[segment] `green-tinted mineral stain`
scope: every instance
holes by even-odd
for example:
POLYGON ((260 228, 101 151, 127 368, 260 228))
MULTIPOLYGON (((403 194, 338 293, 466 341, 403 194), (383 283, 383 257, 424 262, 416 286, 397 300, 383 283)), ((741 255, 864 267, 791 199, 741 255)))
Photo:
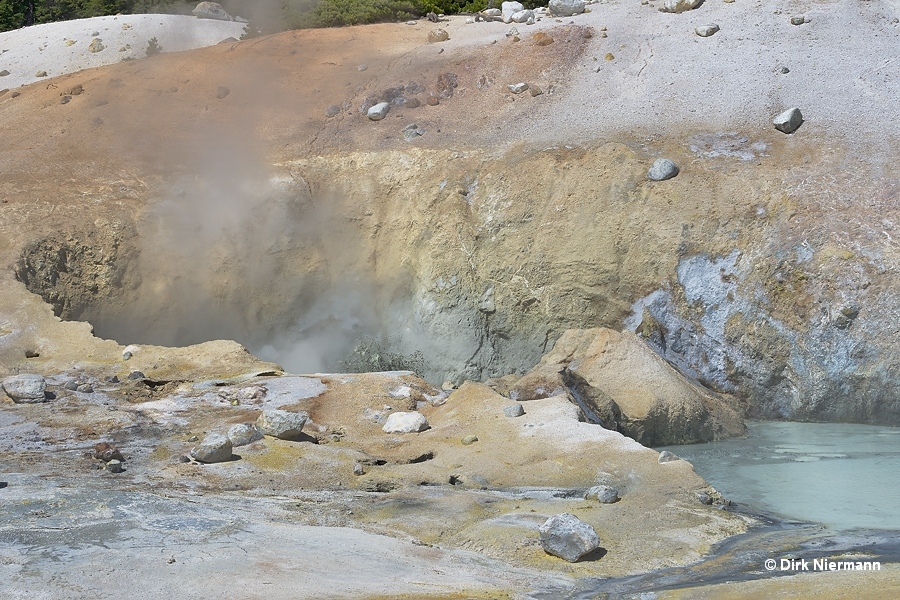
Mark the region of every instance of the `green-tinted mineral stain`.
POLYGON ((274 471, 287 470, 295 467, 303 457, 303 453, 299 446, 267 438, 266 442, 268 449, 260 454, 242 453, 242 458, 251 464, 263 470, 274 471))

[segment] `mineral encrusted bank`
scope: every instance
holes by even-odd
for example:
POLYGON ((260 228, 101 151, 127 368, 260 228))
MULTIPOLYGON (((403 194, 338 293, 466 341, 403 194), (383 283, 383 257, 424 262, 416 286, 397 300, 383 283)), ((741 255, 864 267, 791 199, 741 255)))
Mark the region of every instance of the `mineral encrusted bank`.
POLYGON ((866 561, 862 562, 854 561, 834 561, 826 559, 814 559, 810 561, 805 559, 781 559, 780 566, 780 570, 785 571, 838 571, 842 570, 847 571, 881 571, 881 562, 866 561))

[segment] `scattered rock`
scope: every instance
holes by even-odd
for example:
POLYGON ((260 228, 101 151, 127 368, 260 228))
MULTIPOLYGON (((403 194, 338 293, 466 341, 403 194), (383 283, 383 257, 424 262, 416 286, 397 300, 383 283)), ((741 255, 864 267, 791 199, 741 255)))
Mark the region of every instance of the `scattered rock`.
POLYGON ((35 75, 37 77, 45 77, 48 75, 47 71, 41 70, 42 71, 37 71, 35 75))
POLYGON ((391 414, 387 419, 382 429, 386 433, 417 433, 428 429, 429 425, 424 415, 418 412, 414 411, 412 412, 396 412, 391 414))
POLYGON ((529 84, 529 91, 531 96, 534 97, 538 96, 543 94, 543 90, 539 87, 533 84, 529 84))
POLYGON ((790 19, 790 23, 797 26, 806 23, 807 21, 806 17, 803 15, 799 15, 797 16, 792 16, 790 19))
POLYGON ((46 382, 43 376, 35 374, 20 374, 3 379, 2 386, 7 395, 17 403, 38 403, 46 401, 46 382))
POLYGON ((448 32, 444 29, 439 28, 433 30, 428 33, 427 40, 430 43, 436 43, 445 41, 449 40, 449 36, 448 32))
POLYGON ((122 356, 123 360, 127 361, 135 354, 139 351, 139 346, 135 345, 127 345, 123 350, 122 356))
POLYGON ((564 559, 569 562, 576 562, 582 557, 600 547, 600 540, 594 528, 569 513, 563 513, 550 517, 539 529, 541 546, 547 553, 564 559))
POLYGON ((511 84, 507 86, 510 92, 516 94, 520 94, 528 89, 528 84, 523 82, 519 82, 521 83, 511 84))
POLYGON ((72 97, 67 95, 61 98, 60 101, 61 104, 66 104, 72 100, 72 97))
POLYGON ((93 393, 94 391, 93 387, 89 384, 80 384, 75 390, 81 393, 93 393))
POLYGON ((488 8, 481 12, 481 14, 487 17, 502 17, 502 10, 497 8, 488 8))
POLYGON ((701 4, 703 0, 664 0, 663 6, 658 9, 660 12, 675 13, 681 13, 695 8, 701 4))
POLYGON ((661 464, 682 460, 678 456, 669 451, 665 451, 660 452, 658 459, 658 463, 661 464))
POLYGON ((419 128, 417 124, 413 123, 406 126, 402 131, 405 141, 411 141, 425 134, 425 130, 419 128))
POLYGON ((444 99, 452 97, 454 89, 458 87, 458 78, 456 74, 447 72, 439 75, 437 79, 437 88, 440 98, 444 99))
POLYGON ((438 96, 434 94, 429 94, 426 99, 426 104, 430 106, 435 106, 439 104, 440 102, 438 96))
POLYGON ((421 106, 420 100, 416 98, 408 98, 404 100, 403 106, 406 108, 417 108, 421 106))
POLYGON ((192 14, 198 18, 228 21, 232 21, 234 20, 224 9, 218 2, 201 2, 193 9, 192 14))
POLYGON ((784 66, 782 68, 781 66, 780 73, 782 74, 786 74, 790 73, 790 69, 788 67, 784 66))
POLYGON ((521 404, 517 403, 506 407, 503 410, 504 415, 507 417, 513 418, 521 416, 525 414, 524 409, 521 404))
POLYGON ((463 438, 462 437, 461 443, 464 445, 470 445, 478 441, 479 438, 475 435, 469 435, 463 438))
POLYGON ((78 388, 80 384, 75 380, 69 380, 63 385, 64 389, 71 391, 77 391, 78 388))
POLYGON ((381 102, 369 108, 367 112, 367 116, 370 120, 374 121, 378 121, 384 119, 390 110, 390 102, 381 102))
POLYGON ((124 461, 125 460, 119 449, 113 444, 106 442, 101 442, 94 445, 93 458, 108 462, 112 460, 124 461))
POLYGON ((706 493, 702 492, 697 495, 698 502, 704 505, 712 505, 713 501, 712 497, 706 493))
POLYGON ((513 14, 524 10, 524 6, 520 2, 512 1, 507 1, 501 3, 501 17, 504 23, 511 23, 513 14))
POLYGON ((547 46, 553 43, 554 41, 553 37, 543 32, 536 32, 532 38, 534 45, 541 46, 547 46))
POLYGON ((10 73, 8 70, 4 69, 2 70, 0 70, 0 77, 4 77, 10 75, 10 73))
POLYGON ((802 125, 803 121, 802 115, 800 109, 796 107, 793 107, 781 113, 775 117, 772 122, 776 129, 786 134, 790 134, 797 130, 802 125))
POLYGON ((357 69, 359 72, 363 72, 367 70, 368 68, 366 64, 360 64, 357 68, 357 69))
POLYGON ((326 109, 325 114, 326 118, 331 118, 337 115, 341 112, 341 107, 335 104, 330 106, 326 109))
POLYGON ((550 0, 548 6, 549 14, 554 17, 568 17, 584 13, 585 9, 585 2, 582 0, 550 0))
POLYGON ((121 461, 116 459, 111 459, 106 465, 106 471, 113 473, 120 473, 124 472, 124 466, 121 461))
POLYGON ((713 35, 720 30, 719 26, 716 24, 708 24, 704 25, 698 26, 695 30, 696 35, 703 37, 709 37, 713 35))
POLYGON ((238 447, 247 445, 258 440, 263 439, 263 434, 251 423, 242 423, 232 426, 229 430, 227 436, 231 442, 233 447, 238 447))
POLYGON ((140 371, 134 371, 128 374, 127 378, 128 380, 133 381, 143 379, 147 378, 146 377, 144 373, 140 371))
POLYGON ((197 461, 207 463, 216 463, 230 460, 232 455, 232 442, 228 437, 217 434, 208 434, 202 443, 192 449, 190 453, 191 458, 197 461))
POLYGON ((91 42, 87 49, 92 53, 96 53, 100 52, 106 48, 102 43, 101 38, 94 38, 91 42))
POLYGON ((301 437, 303 428, 309 417, 307 412, 292 412, 274 409, 270 409, 263 412, 258 418, 256 422, 256 426, 263 434, 286 440, 295 440, 301 437))
POLYGON ((365 470, 362 464, 357 462, 354 466, 353 471, 354 475, 359 476, 363 475, 365 474, 365 470))
POLYGON ((119 378, 115 375, 105 377, 104 381, 108 383, 115 384, 120 382, 119 378))
POLYGON ((520 34, 519 33, 518 29, 516 27, 512 27, 505 33, 506 37, 516 37, 520 34))
POLYGON ((218 86, 216 95, 217 99, 223 99, 227 97, 230 93, 230 92, 229 88, 222 86, 218 86))
POLYGON ((585 495, 585 499, 592 500, 596 500, 600 503, 605 504, 616 503, 620 499, 617 489, 604 485, 598 485, 590 488, 585 495))
POLYGON ((679 174, 679 168, 673 161, 664 158, 656 159, 648 171, 647 178, 653 181, 663 181, 673 178, 679 174))

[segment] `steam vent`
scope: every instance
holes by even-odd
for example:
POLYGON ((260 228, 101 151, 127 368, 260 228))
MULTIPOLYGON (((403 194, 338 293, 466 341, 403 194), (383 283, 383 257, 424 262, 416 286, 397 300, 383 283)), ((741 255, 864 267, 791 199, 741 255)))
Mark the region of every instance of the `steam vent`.
POLYGON ((403 599, 900 597, 900 482, 900 344, 900 6, 896 2, 693 0, 503 2, 272 0, 191 3, 151 2, 159 14, 133 14, 141 3, 0 2, 0 217, 0 598, 132 598, 403 599))

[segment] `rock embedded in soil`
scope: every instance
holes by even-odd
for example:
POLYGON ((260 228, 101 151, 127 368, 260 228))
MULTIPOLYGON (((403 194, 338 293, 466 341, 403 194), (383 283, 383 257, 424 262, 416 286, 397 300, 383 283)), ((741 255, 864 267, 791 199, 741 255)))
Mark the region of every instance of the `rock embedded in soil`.
POLYGON ((270 409, 263 412, 258 418, 256 422, 256 426, 259 431, 264 434, 281 439, 292 441, 299 439, 302 435, 302 430, 309 417, 308 413, 302 411, 298 412, 292 412, 274 409, 270 409))
POLYGON ((677 461, 682 460, 678 456, 669 451, 663 451, 659 453, 658 462, 659 464, 663 464, 669 462, 677 461))
POLYGON ((516 94, 520 94, 528 89, 528 84, 523 82, 519 82, 521 83, 511 84, 507 86, 510 92, 516 94))
POLYGON ((620 498, 617 489, 604 485, 592 486, 586 493, 584 499, 595 500, 602 504, 609 504, 617 502, 620 498))
POLYGON ((715 34, 720 30, 719 25, 715 24, 708 24, 704 25, 698 26, 695 30, 696 35, 703 37, 709 37, 715 34))
POLYGON ((796 107, 793 107, 775 116, 772 122, 776 129, 786 134, 790 134, 797 130, 803 123, 803 118, 800 109, 796 107))
POLYGON ((446 41, 450 39, 448 32, 444 29, 439 28, 431 31, 428 33, 427 40, 430 43, 436 43, 446 41))
POLYGON ((120 460, 114 459, 108 462, 106 466, 106 470, 112 473, 120 473, 124 472, 124 465, 120 460))
POLYGON ((669 159, 663 158, 657 158, 648 171, 647 177, 652 181, 663 181, 673 178, 679 174, 679 169, 677 165, 669 159))
POLYGON ((698 7, 702 2, 702 0, 665 0, 662 7, 658 8, 660 12, 673 13, 681 13, 698 7))
POLYGON ((391 414, 387 419, 382 429, 386 433, 417 433, 428 429, 429 425, 425 416, 418 412, 396 412, 391 414))
POLYGON ((46 382, 43 376, 35 374, 20 374, 5 378, 2 382, 2 386, 7 395, 15 402, 20 403, 37 403, 46 401, 46 382))
POLYGON ((539 529, 541 546, 547 553, 564 559, 569 562, 576 562, 585 555, 600 547, 599 537, 593 527, 567 512, 550 517, 539 529))
POLYGON ((205 463, 215 463, 229 461, 232 455, 232 442, 228 437, 217 434, 208 434, 202 443, 192 449, 190 455, 194 460, 205 463))

